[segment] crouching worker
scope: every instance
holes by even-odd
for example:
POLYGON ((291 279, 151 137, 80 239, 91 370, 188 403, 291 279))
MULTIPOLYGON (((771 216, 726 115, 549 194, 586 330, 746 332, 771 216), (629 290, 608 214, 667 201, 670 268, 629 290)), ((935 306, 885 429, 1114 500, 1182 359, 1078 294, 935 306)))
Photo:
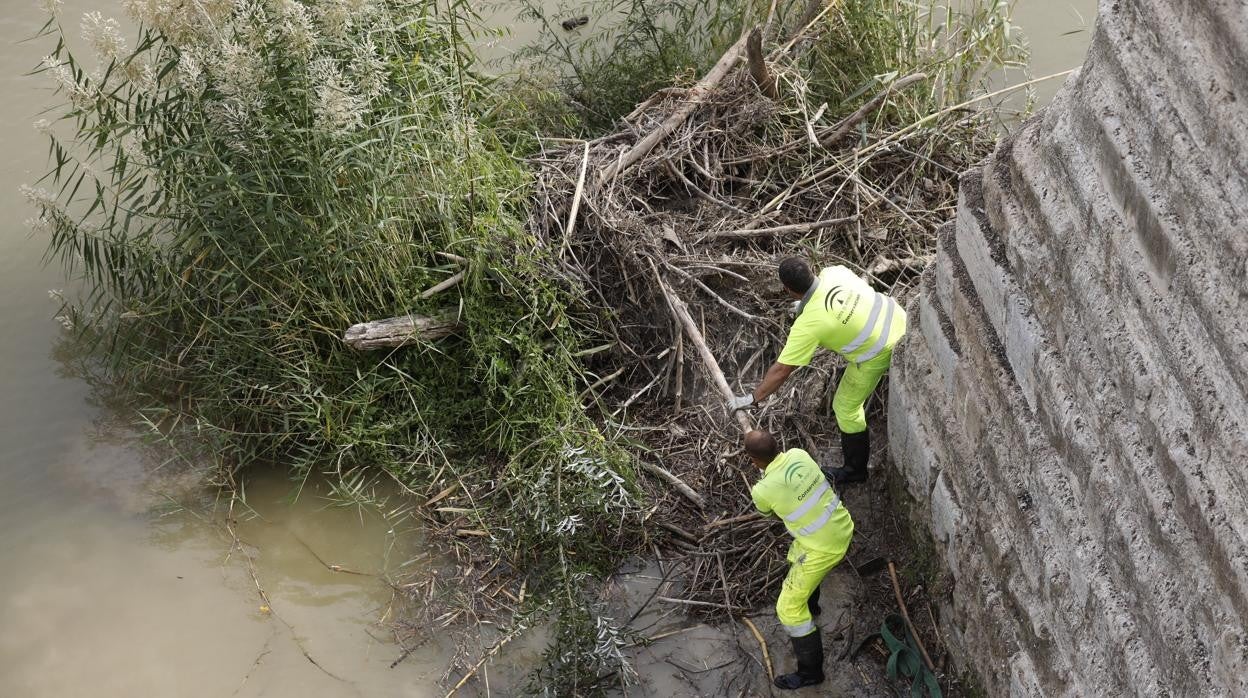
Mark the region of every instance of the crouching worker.
POLYGON ((852 537, 854 525, 849 513, 817 464, 807 452, 799 448, 781 452, 773 436, 768 432, 755 430, 745 436, 745 453, 764 474, 751 490, 752 500, 759 511, 779 516, 794 539, 788 550, 787 559, 791 566, 783 584, 776 606, 778 619, 790 637, 797 662, 797 672, 776 676, 774 683, 778 688, 795 689, 820 683, 824 680, 822 638, 812 617, 819 615, 819 586, 826 574, 844 558, 852 537))
POLYGON ((796 318, 783 350, 753 392, 733 398, 732 409, 743 409, 762 401, 779 389, 797 367, 809 365, 819 346, 841 354, 848 362, 834 394, 832 407, 841 435, 844 468, 830 468, 827 473, 838 485, 865 481, 868 476, 870 438, 864 405, 890 366, 893 347, 906 331, 906 312, 890 296, 877 292, 845 266, 825 267, 816 278, 805 260, 787 257, 779 266, 779 278, 787 292, 796 300, 796 318))

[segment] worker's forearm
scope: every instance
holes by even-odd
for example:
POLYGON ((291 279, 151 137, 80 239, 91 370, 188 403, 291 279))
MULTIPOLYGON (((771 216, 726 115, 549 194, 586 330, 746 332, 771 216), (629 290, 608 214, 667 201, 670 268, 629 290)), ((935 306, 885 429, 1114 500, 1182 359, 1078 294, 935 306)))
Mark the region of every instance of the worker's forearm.
POLYGON ((753 398, 756 403, 761 402, 774 393, 782 386, 792 372, 794 367, 776 362, 771 366, 760 383, 753 392, 753 398))

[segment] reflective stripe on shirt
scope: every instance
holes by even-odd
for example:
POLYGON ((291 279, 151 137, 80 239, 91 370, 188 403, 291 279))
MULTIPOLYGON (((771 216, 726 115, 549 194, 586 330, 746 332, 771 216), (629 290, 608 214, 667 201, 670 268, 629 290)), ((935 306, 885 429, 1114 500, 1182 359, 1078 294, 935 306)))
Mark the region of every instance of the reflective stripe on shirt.
POLYGON ((847 355, 859 349, 869 338, 875 328, 885 298, 883 294, 875 293, 875 298, 867 320, 860 333, 840 350, 840 354, 847 355))
POLYGON ((896 304, 891 298, 887 298, 888 308, 884 318, 884 326, 877 341, 861 356, 856 359, 857 363, 866 362, 881 353, 886 345, 890 335, 892 320, 896 304))
POLYGON ((829 522, 840 504, 840 499, 838 494, 827 507, 818 519, 797 531, 798 535, 807 536, 812 535, 829 522))
POLYGON ((805 502, 792 512, 782 517, 787 521, 792 522, 796 522, 804 516, 816 505, 823 495, 830 487, 825 479, 819 488, 809 496, 805 502))

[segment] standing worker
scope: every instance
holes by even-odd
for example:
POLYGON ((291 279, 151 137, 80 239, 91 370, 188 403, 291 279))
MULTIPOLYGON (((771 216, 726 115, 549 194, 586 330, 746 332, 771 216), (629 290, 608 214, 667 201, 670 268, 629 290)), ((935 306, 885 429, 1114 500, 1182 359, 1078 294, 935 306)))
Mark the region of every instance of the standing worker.
POLYGON ((796 367, 809 365, 818 346, 840 353, 848 362, 833 397, 833 411, 840 430, 844 467, 828 469, 827 474, 838 484, 862 482, 868 478, 870 435, 866 421, 865 404, 891 363, 892 348, 906 331, 906 313, 892 298, 876 291, 849 269, 839 265, 823 269, 816 280, 807 262, 799 258, 787 258, 779 265, 779 277, 787 292, 801 301, 796 304, 796 318, 782 352, 753 392, 732 398, 732 410, 747 408, 765 399, 779 389, 796 367))
POLYGON ((782 452, 770 432, 755 430, 745 435, 745 450, 754 465, 763 471, 763 476, 750 490, 755 507, 764 514, 773 513, 780 517, 794 539, 787 553, 787 560, 791 566, 782 586, 776 605, 777 617, 790 637, 797 662, 797 672, 777 676, 773 681, 778 688, 795 689, 820 683, 824 680, 822 637, 812 617, 819 615, 819 585, 827 573, 844 558, 852 537, 854 525, 849 513, 817 464, 807 452, 801 449, 792 449, 782 452))

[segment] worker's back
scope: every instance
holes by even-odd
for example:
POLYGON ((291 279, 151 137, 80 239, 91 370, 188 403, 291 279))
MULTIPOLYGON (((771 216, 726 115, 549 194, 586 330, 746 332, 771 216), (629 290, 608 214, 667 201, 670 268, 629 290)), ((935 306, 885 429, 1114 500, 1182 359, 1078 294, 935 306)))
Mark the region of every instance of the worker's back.
POLYGON ((868 361, 893 345, 905 333, 906 321, 905 311, 887 295, 877 292, 848 268, 839 265, 822 269, 815 285, 803 300, 785 348, 778 361, 789 366, 803 366, 809 363, 817 346, 837 352, 854 362, 868 361))
POLYGON ((847 550, 853 531, 853 520, 825 476, 808 452, 801 449, 790 449, 777 456, 767 467, 762 478, 753 486, 751 493, 757 508, 765 513, 774 512, 783 520, 791 535, 805 546, 818 551, 841 555, 847 550))

